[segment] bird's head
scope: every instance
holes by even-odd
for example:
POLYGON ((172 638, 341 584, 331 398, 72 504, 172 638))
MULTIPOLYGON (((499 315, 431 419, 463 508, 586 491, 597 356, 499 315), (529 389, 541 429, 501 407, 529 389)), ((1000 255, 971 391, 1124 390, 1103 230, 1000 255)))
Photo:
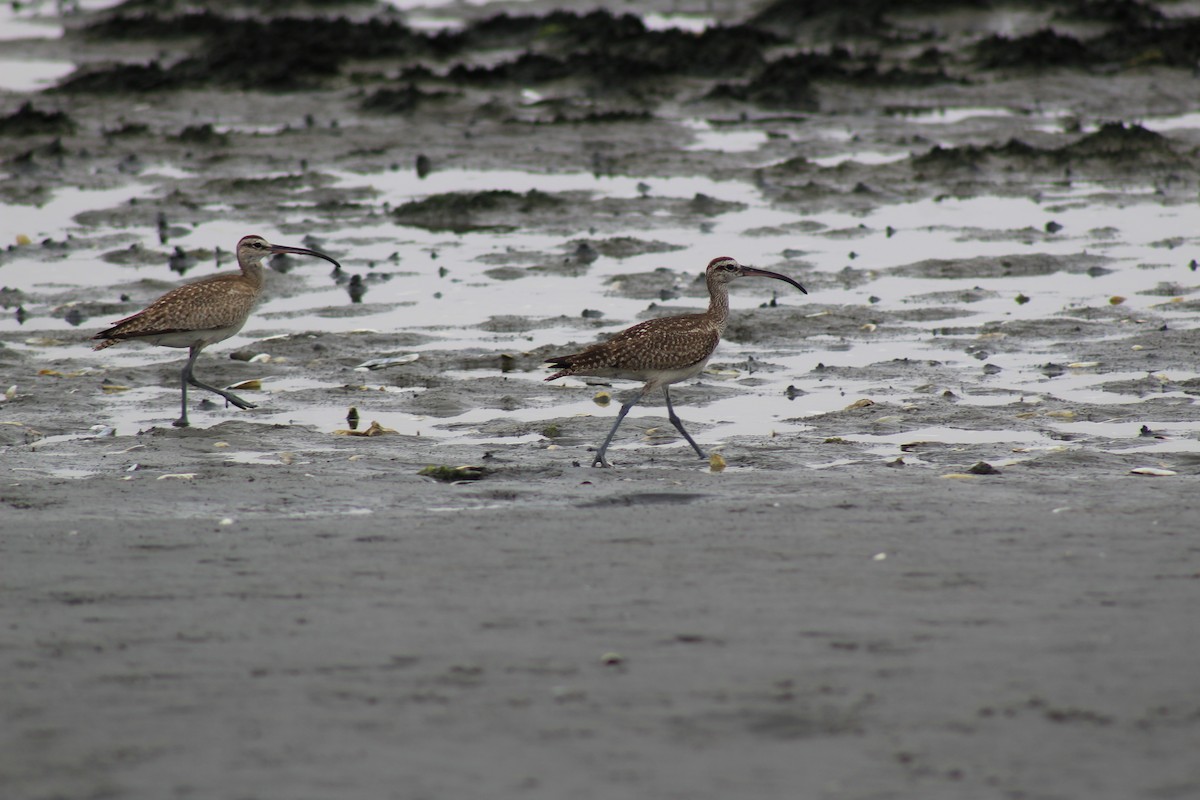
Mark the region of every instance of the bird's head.
POLYGON ((286 253, 300 255, 306 255, 320 258, 331 262, 340 270, 340 264, 333 258, 317 251, 305 248, 271 244, 261 236, 255 235, 247 235, 239 241, 236 253, 239 264, 247 265, 260 263, 266 256, 286 253))
POLYGON ((784 281, 794 286, 807 295, 807 290, 794 279, 779 273, 743 265, 731 257, 723 256, 712 260, 707 267, 707 275, 709 280, 722 284, 726 284, 739 277, 752 276, 768 277, 784 281))

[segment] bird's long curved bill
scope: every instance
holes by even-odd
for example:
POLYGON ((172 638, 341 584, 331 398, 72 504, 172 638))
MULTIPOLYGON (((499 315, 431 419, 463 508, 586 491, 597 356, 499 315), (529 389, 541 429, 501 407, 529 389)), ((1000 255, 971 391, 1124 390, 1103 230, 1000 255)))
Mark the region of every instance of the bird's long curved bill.
POLYGON ((334 264, 337 269, 341 270, 341 265, 334 258, 314 250, 304 248, 271 244, 270 248, 271 254, 281 254, 285 253, 290 254, 311 256, 323 259, 334 264))
POLYGON ((785 275, 770 271, 756 268, 743 266, 740 273, 745 276, 757 276, 773 278, 786 282, 794 286, 803 293, 807 294, 807 290, 799 283, 795 280, 785 275))

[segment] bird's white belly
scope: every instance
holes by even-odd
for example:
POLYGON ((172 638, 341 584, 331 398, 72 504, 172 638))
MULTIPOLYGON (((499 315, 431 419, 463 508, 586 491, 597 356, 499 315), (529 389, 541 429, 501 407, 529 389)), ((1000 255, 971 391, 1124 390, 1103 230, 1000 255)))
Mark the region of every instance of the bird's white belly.
POLYGON ((240 331, 242 324, 234 326, 194 331, 176 331, 136 337, 136 340, 155 345, 178 348, 189 348, 196 345, 205 346, 225 340, 240 331))
POLYGON ((626 380, 641 381, 657 386, 668 385, 687 380, 700 374, 707 365, 709 358, 705 358, 701 361, 686 367, 670 370, 652 370, 614 369, 590 373, 598 376, 626 380))

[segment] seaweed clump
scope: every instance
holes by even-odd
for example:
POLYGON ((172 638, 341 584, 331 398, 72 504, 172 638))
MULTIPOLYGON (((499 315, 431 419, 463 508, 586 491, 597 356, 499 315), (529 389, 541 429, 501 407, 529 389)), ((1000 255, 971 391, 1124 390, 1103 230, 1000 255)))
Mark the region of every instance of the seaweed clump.
POLYGON ((48 134, 61 135, 73 133, 76 127, 74 121, 63 111, 46 112, 34 108, 32 102, 26 102, 16 111, 5 117, 0 117, 0 136, 24 136, 48 134))
POLYGON ((511 225, 486 223, 484 218, 509 214, 525 214, 562 208, 563 203, 550 194, 535 189, 523 194, 508 190, 491 190, 480 192, 453 192, 435 195, 398 206, 392 213, 398 223, 434 230, 461 232, 474 230, 507 228, 511 225))
POLYGON ((990 69, 1009 68, 1086 67, 1096 62, 1098 58, 1087 45, 1072 36, 1060 34, 1050 29, 1042 29, 1032 34, 1012 39, 998 34, 987 37, 975 45, 975 57, 980 66, 990 69))

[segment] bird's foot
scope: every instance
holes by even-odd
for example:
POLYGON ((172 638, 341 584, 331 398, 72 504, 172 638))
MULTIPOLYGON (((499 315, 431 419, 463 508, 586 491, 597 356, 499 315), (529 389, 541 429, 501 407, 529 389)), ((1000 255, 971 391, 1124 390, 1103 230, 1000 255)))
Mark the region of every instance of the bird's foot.
POLYGON ((597 456, 592 463, 593 468, 599 467, 606 468, 611 468, 611 464, 604 459, 603 456, 597 456))
POLYGON ((172 422, 172 426, 180 428, 185 428, 191 426, 186 416, 172 422))
POLYGON ((231 404, 243 410, 249 410, 257 407, 257 405, 244 400, 237 396, 232 394, 221 392, 221 396, 225 398, 227 405, 231 404))

